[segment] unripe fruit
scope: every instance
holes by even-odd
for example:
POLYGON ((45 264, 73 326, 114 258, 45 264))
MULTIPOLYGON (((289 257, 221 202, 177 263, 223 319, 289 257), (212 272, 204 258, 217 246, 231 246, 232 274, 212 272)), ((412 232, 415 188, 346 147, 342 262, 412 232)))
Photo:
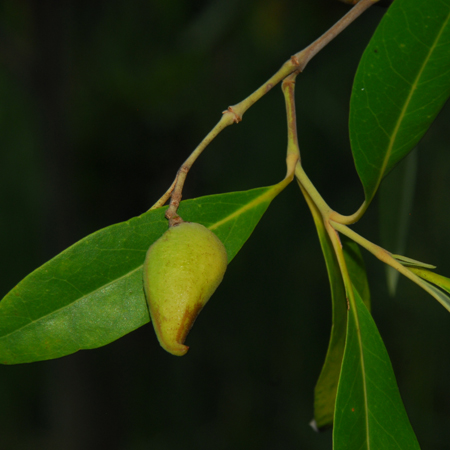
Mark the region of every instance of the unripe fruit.
POLYGON ((201 224, 188 222, 182 222, 171 227, 149 248, 144 265, 144 287, 152 321, 159 341, 163 348, 174 355, 181 356, 187 352, 189 347, 183 345, 186 338, 196 318, 222 280, 227 266, 227 253, 223 244, 215 234, 201 224))

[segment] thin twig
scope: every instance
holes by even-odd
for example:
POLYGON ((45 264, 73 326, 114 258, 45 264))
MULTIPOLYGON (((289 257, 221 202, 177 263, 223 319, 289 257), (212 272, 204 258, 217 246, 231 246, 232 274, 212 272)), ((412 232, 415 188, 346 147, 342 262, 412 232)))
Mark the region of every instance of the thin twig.
POLYGON ((151 210, 156 209, 162 207, 167 201, 170 197, 174 189, 176 182, 178 178, 178 173, 172 184, 163 196, 148 210, 151 210))
POLYGON ((163 205, 167 201, 169 190, 171 193, 171 199, 169 207, 166 213, 166 217, 169 221, 169 227, 183 220, 177 214, 177 210, 182 198, 182 191, 187 174, 195 161, 210 142, 225 128, 233 123, 237 123, 241 121, 244 113, 255 103, 268 92, 277 84, 293 73, 297 73, 301 72, 312 58, 361 14, 379 0, 361 0, 354 7, 324 34, 306 48, 292 56, 272 77, 249 96, 238 104, 229 107, 223 114, 222 118, 183 164, 178 171, 177 175, 173 184, 165 194, 157 201, 152 209, 163 205))
POLYGON ((379 0, 361 0, 354 7, 319 38, 304 49, 292 56, 289 60, 284 63, 277 73, 276 73, 267 81, 249 96, 238 104, 229 107, 236 115, 240 122, 244 113, 255 103, 276 85, 293 72, 302 72, 310 60, 332 40, 365 11, 371 6, 379 0))
POLYGON ((369 241, 365 238, 349 228, 348 226, 332 221, 330 221, 330 226, 339 232, 345 235, 370 252, 382 262, 392 267, 415 283, 439 301, 440 300, 436 294, 422 279, 396 260, 389 251, 369 241))
POLYGON ((298 140, 295 99, 295 81, 299 72, 294 72, 284 79, 282 85, 282 89, 285 99, 287 123, 287 135, 288 139, 287 152, 287 170, 288 174, 293 172, 297 163, 300 161, 300 152, 298 140))
POLYGON ((182 191, 187 174, 195 161, 214 138, 225 128, 235 122, 235 117, 231 112, 225 111, 220 120, 202 141, 183 164, 178 171, 174 183, 174 188, 172 192, 171 199, 168 210, 167 210, 165 215, 169 222, 169 227, 183 220, 177 215, 177 210, 182 198, 182 191))
POLYGON ((305 49, 293 56, 295 58, 299 61, 299 69, 303 70, 310 60, 331 41, 366 10, 379 0, 360 0, 356 5, 333 26, 325 33, 305 49))

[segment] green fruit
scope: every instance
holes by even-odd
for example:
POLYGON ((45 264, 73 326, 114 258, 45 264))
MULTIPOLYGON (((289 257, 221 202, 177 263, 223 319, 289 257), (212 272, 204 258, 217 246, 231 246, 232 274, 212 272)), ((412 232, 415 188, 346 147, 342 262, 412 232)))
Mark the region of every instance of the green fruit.
POLYGON ((149 248, 144 265, 144 287, 152 321, 159 341, 163 348, 174 355, 181 356, 187 352, 189 347, 183 345, 186 338, 196 318, 222 280, 227 266, 227 255, 225 247, 215 234, 201 224, 187 222, 182 222, 171 227, 149 248))

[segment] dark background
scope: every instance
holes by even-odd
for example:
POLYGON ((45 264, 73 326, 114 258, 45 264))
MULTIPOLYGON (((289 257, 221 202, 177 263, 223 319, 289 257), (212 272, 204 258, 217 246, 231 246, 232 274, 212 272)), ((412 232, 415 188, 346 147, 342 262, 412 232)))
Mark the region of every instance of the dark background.
MULTIPOLYGON (((290 55, 302 49, 340 18, 350 7, 334 0, 136 0, 128 2, 116 0, 0 0, 0 292, 2 296, 31 271, 90 232, 143 213, 163 194, 174 178, 177 168, 218 120, 222 110, 244 98, 271 76, 290 55)), ((250 239, 232 263, 222 284, 199 318, 188 339, 191 350, 184 358, 175 358, 160 349, 150 324, 107 346, 52 361, 0 368, 0 449, 166 449, 331 449, 331 430, 317 435, 308 425, 313 413, 313 389, 325 356, 330 330, 330 297, 326 272, 311 216, 294 182, 275 200, 250 239)), ((396 298, 388 297, 383 266, 365 253, 373 299, 373 313, 390 354, 404 402, 423 449, 448 449, 450 411, 449 366, 450 318, 445 309, 410 282, 401 278, 396 298)), ((349 96, 358 59, 385 10, 375 6, 312 60, 297 82, 299 136, 305 170, 331 206, 345 215, 355 211, 364 198, 353 164, 347 130, 349 96)), ((286 124, 283 100, 279 85, 246 113, 243 122, 226 129, 208 148, 190 172, 183 196, 187 198, 275 184, 285 175, 286 124)), ((448 111, 446 107, 419 146, 419 174, 406 255, 438 265, 439 274, 450 275, 449 200, 448 111)), ((377 200, 355 229, 374 242, 380 242, 377 200)))

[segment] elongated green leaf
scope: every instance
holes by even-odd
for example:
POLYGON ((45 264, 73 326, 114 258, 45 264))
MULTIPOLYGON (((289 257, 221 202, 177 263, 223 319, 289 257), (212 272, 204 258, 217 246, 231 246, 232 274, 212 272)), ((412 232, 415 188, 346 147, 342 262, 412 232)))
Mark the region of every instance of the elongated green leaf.
MULTIPOLYGON (((317 228, 327 268, 331 288, 332 302, 332 326, 330 340, 324 364, 315 388, 314 407, 314 417, 316 428, 322 428, 327 427, 333 423, 334 411, 338 384, 344 352, 347 323, 347 300, 339 266, 330 241, 321 221, 317 228)), ((341 238, 346 262, 350 276, 358 290, 362 293, 366 305, 370 310, 370 293, 363 259, 358 245, 343 236, 341 238)))
POLYGON ((397 387, 394 373, 386 350, 373 319, 355 289, 355 301, 352 305, 348 315, 348 321, 346 345, 337 395, 333 438, 333 450, 377 449, 390 450, 416 450, 420 448, 407 416, 397 387))
MULTIPOLYGON (((165 207, 148 212, 125 222, 110 226, 84 238, 30 274, 8 293, 0 303, 0 362, 4 364, 23 363, 60 357, 84 349, 90 349, 106 345, 150 321, 142 285, 142 267, 147 249, 167 228, 167 222, 164 217, 165 207)), ((178 211, 183 219, 204 224, 217 234, 227 249, 230 262, 248 238, 273 198, 282 190, 286 183, 273 186, 246 191, 203 197, 182 202, 178 211)))
POLYGON ((371 201, 382 179, 393 167, 399 161, 411 151, 426 131, 450 95, 450 0, 395 0, 382 20, 364 53, 357 71, 352 92, 349 125, 351 145, 356 167, 364 188, 367 205, 371 201))
POLYGON ((324 364, 315 387, 314 394, 314 419, 309 424, 316 430, 330 426, 333 422, 334 411, 337 388, 341 367, 345 345, 345 341, 347 314, 347 303, 344 286, 338 262, 334 252, 332 243, 326 231, 321 214, 307 192, 299 184, 313 217, 327 269, 331 289, 332 307, 332 323, 330 339, 324 364))
MULTIPOLYGON (((314 419, 311 423, 314 429, 323 428, 332 425, 338 383, 345 346, 345 339, 347 324, 347 301, 339 265, 332 244, 324 226, 321 214, 306 192, 302 189, 313 217, 326 265, 330 284, 332 301, 332 324, 330 340, 324 364, 315 388, 314 397, 314 419)), ((370 310, 370 295, 365 268, 359 248, 357 244, 342 236, 344 249, 344 254, 349 272, 363 296, 366 305, 370 310)))
POLYGON ((330 240, 323 225, 321 218, 319 216, 319 220, 315 222, 322 250, 326 264, 331 291, 332 305, 332 323, 330 339, 326 356, 323 366, 314 391, 314 415, 315 427, 322 428, 332 425, 334 413, 334 408, 339 377, 345 345, 345 341, 347 314, 347 301, 338 263, 330 240))

